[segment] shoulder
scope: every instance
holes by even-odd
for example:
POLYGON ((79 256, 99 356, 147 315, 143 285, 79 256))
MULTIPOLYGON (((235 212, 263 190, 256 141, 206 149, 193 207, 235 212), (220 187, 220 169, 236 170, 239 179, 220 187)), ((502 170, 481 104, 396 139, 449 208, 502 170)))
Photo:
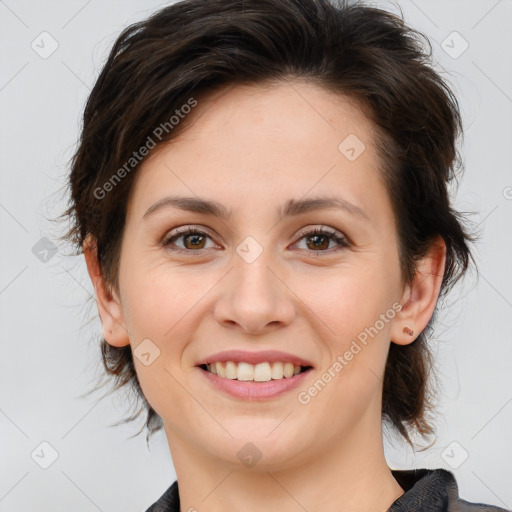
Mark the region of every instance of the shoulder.
POLYGON ((500 507, 478 503, 472 503, 460 498, 455 477, 451 471, 440 468, 433 469, 392 470, 392 474, 404 490, 404 494, 397 499, 388 510, 392 512, 487 512, 512 512, 500 507))
MULTIPOLYGON (((450 471, 441 468, 433 469, 392 470, 393 476, 404 490, 404 494, 394 501, 387 512, 512 512, 507 509, 496 506, 479 503, 471 503, 459 497, 458 488, 454 475, 450 471)), ((180 505, 177 480, 175 481, 156 502, 149 507, 146 512, 180 512, 180 505)))
POLYGON ((164 494, 145 511, 147 512, 180 512, 180 505, 177 480, 164 492, 164 494))

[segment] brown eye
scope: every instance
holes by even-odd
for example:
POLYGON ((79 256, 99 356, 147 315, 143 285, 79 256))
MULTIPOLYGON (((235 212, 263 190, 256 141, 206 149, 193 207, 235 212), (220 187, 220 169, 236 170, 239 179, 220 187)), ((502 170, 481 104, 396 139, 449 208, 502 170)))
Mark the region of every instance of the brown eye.
POLYGON ((199 249, 203 248, 205 240, 204 236, 200 234, 189 234, 183 236, 184 244, 187 249, 195 249, 199 248, 199 249))
MULTIPOLYGON (((345 237, 338 233, 337 231, 325 228, 315 228, 314 230, 308 231, 303 231, 300 233, 301 237, 300 241, 304 239, 306 240, 306 249, 314 252, 327 252, 327 251, 332 240, 333 241, 343 248, 348 247, 349 244, 345 237)), ((334 250, 337 250, 335 246, 334 250)))
POLYGON ((317 234, 307 237, 307 238, 310 243, 308 244, 308 248, 313 249, 328 249, 330 241, 328 236, 322 235, 315 235, 317 234))
POLYGON ((182 245, 176 246, 176 250, 195 251, 205 249, 205 245, 210 236, 203 232, 193 228, 189 227, 180 231, 175 232, 162 243, 165 247, 175 246, 174 242, 182 239, 182 245))

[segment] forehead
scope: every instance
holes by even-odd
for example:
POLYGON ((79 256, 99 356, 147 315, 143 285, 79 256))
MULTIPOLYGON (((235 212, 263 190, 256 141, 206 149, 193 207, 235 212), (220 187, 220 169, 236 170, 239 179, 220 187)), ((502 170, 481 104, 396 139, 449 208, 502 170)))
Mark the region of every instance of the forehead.
POLYGON ((186 120, 186 128, 170 141, 157 147, 141 165, 137 171, 132 198, 137 216, 143 215, 142 210, 161 198, 164 192, 178 192, 210 198, 229 202, 235 206, 248 206, 245 195, 269 199, 301 197, 311 191, 316 195, 341 190, 345 199, 358 202, 354 196, 378 192, 382 187, 378 175, 378 159, 373 145, 375 128, 354 100, 301 81, 266 85, 241 85, 229 86, 197 98, 197 105, 186 120))
MULTIPOLYGON (((208 145, 208 140, 216 140, 209 145, 212 152, 217 142, 222 141, 224 148, 234 149, 243 141, 252 140, 254 145, 261 143, 267 144, 266 153, 270 155, 287 150, 291 146, 297 152, 301 152, 301 142, 307 143, 306 151, 315 146, 324 149, 330 146, 336 157, 339 156, 338 143, 349 134, 357 134, 371 144, 370 136, 375 127, 362 111, 361 106, 355 99, 328 91, 316 85, 295 81, 245 85, 232 85, 199 97, 197 107, 189 114, 191 126, 174 138, 174 142, 181 142, 184 149, 187 141, 192 142, 202 137, 204 146, 208 145)), ((250 154, 252 145, 241 148, 250 154)))

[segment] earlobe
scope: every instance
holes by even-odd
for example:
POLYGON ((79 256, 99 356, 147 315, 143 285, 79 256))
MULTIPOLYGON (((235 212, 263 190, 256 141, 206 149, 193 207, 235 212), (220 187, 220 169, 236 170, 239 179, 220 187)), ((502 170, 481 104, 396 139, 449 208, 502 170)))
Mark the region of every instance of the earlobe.
POLYGON ((432 242, 426 255, 417 262, 416 271, 412 282, 406 286, 401 300, 402 308, 395 318, 391 331, 391 341, 397 344, 404 345, 411 343, 417 338, 420 332, 424 330, 433 315, 442 284, 446 259, 446 244, 440 235, 432 242))
POLYGON ((129 338, 127 330, 125 327, 121 303, 114 290, 110 290, 101 273, 97 256, 97 249, 95 241, 92 237, 88 236, 84 242, 82 247, 87 267, 88 273, 92 281, 96 296, 96 301, 103 328, 103 336, 110 345, 118 347, 129 345, 129 338))

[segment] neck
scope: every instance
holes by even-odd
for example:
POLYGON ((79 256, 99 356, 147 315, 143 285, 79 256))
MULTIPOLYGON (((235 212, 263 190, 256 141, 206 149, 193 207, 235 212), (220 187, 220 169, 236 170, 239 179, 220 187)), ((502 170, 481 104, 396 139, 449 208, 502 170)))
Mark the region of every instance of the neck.
POLYGON ((357 511, 385 511, 404 492, 393 476, 385 460, 381 429, 370 429, 360 424, 340 440, 323 443, 325 448, 321 451, 316 444, 314 453, 309 453, 305 450, 301 451, 300 462, 276 465, 260 462, 249 468, 241 464, 211 456, 190 443, 184 436, 178 436, 176 432, 166 431, 177 476, 182 512, 190 510, 207 510, 211 512, 223 512, 228 509, 249 512, 265 510, 270 512, 297 511, 303 510, 321 512, 336 510, 342 512, 357 511))

